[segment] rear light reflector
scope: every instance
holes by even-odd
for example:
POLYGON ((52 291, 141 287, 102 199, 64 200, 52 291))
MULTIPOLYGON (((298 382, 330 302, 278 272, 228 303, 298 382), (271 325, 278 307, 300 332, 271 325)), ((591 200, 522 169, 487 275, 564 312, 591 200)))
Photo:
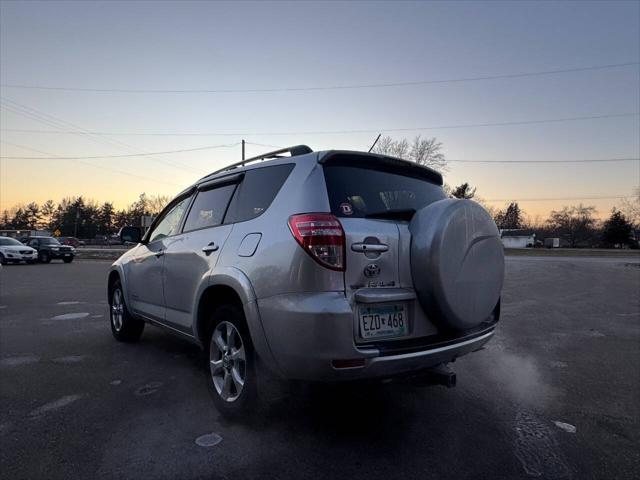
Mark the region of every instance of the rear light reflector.
POLYGON ((308 254, 321 265, 333 270, 345 271, 345 236, 343 228, 337 218, 330 214, 320 213, 292 215, 289 219, 288 224, 295 239, 308 254))
POLYGON ((348 359, 332 360, 332 365, 335 369, 358 368, 362 368, 365 364, 365 359, 361 358, 355 359, 348 359))

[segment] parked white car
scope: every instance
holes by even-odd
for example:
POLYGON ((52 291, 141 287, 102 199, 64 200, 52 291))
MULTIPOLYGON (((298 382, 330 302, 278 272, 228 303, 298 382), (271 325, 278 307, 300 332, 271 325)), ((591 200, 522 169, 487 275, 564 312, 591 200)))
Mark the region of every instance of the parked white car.
POLYGON ((25 260, 28 263, 34 263, 38 260, 38 255, 36 250, 23 244, 14 238, 6 237, 0 237, 0 264, 4 265, 8 263, 18 263, 25 260))

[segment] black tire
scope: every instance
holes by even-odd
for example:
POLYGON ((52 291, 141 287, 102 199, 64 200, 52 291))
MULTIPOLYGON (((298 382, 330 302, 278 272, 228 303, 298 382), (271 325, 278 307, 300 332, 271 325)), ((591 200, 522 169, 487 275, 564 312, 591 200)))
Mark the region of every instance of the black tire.
POLYGON ((51 262, 51 258, 49 253, 46 251, 42 251, 38 253, 38 261, 41 263, 43 263, 47 264, 51 262))
POLYGON ((214 403, 221 414, 230 418, 250 415, 258 404, 257 375, 257 365, 255 353, 243 311, 235 305, 221 305, 215 309, 212 315, 212 327, 208 335, 207 354, 208 366, 208 388, 214 403), (228 369, 213 364, 212 361, 220 362, 224 365, 225 360, 220 356, 220 350, 215 343, 215 336, 217 331, 224 331, 230 327, 226 324, 230 324, 236 329, 231 342, 228 342, 229 338, 224 339, 229 346, 228 360, 232 363, 228 369), (219 392, 217 388, 224 388, 225 382, 221 377, 219 372, 226 370, 231 380, 231 393, 227 400, 223 398, 223 392, 219 392), (238 394, 237 385, 234 374, 244 375, 244 382, 238 394), (234 351, 239 352, 238 346, 244 346, 244 360, 240 360, 240 357, 233 358, 234 351), (240 343, 236 340, 235 335, 239 336, 240 343))
POLYGON ((6 259, 2 253, 0 253, 0 263, 1 265, 5 265, 7 264, 7 260, 6 259))
POLYGON ((138 341, 144 329, 145 322, 131 315, 126 306, 124 292, 122 288, 120 280, 116 280, 109 291, 109 316, 112 333, 115 339, 122 342, 132 343, 138 341), (120 306, 119 310, 113 308, 115 306, 120 306))
POLYGON ((27 260, 26 263, 32 265, 36 263, 38 261, 34 260, 27 260))
POLYGON ((73 261, 73 257, 67 258, 66 256, 64 259, 63 257, 63 262, 66 263, 71 263, 73 261))

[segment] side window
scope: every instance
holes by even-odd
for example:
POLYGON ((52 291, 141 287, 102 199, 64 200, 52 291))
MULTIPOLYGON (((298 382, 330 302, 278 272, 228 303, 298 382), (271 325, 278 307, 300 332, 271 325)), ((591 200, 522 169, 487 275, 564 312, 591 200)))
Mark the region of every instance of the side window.
POLYGON ((237 185, 233 184, 199 192, 187 217, 183 231, 186 232, 216 226, 221 224, 230 199, 236 186, 237 185))
POLYGON ((179 226, 184 213, 189 203, 191 197, 188 197, 174 205, 170 210, 165 213, 163 217, 150 234, 149 239, 149 243, 178 233, 179 226))
POLYGON ((33 239, 28 242, 28 246, 33 247, 38 247, 39 241, 35 239, 33 239))
POLYGON ((247 171, 243 180, 239 185, 229 207, 227 215, 225 219, 225 223, 231 223, 240 222, 252 219, 260 215, 268 208, 293 169, 293 164, 270 166, 247 171))

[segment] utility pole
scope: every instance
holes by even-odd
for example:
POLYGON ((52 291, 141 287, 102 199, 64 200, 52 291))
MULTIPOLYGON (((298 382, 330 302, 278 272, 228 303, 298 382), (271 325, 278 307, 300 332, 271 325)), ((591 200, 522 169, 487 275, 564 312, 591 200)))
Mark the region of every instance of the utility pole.
MULTIPOLYGON (((242 159, 243 163, 245 159, 245 141, 246 140, 242 139, 242 159)), ((243 165, 244 167, 244 164, 243 165)))

